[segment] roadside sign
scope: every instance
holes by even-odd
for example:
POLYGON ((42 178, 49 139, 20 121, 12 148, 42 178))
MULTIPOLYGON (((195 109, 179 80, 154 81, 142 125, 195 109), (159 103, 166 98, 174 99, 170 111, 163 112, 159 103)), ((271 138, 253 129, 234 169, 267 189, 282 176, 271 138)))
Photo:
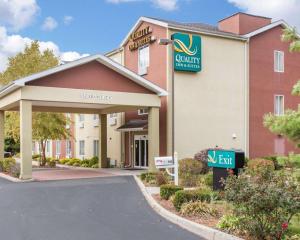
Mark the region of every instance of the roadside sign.
POLYGON ((169 175, 173 177, 174 177, 174 184, 178 186, 179 185, 178 168, 178 159, 176 151, 174 154, 174 162, 172 156, 160 157, 156 157, 154 158, 155 162, 155 165, 157 169, 165 169, 168 174, 169 175), (170 173, 170 169, 173 169, 172 173, 171 171, 170 173))
POLYGON ((168 156, 164 157, 155 157, 155 164, 156 168, 165 168, 170 167, 168 168, 174 167, 174 164, 172 156, 168 156))
POLYGON ((221 150, 209 150, 208 153, 208 165, 209 167, 226 168, 234 169, 235 167, 235 151, 221 150))

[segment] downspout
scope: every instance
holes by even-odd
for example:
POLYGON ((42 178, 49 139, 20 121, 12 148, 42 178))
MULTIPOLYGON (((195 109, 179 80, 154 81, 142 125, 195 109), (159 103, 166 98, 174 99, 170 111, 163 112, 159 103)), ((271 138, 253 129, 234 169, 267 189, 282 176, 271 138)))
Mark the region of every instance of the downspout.
POLYGON ((245 44, 244 51, 245 51, 244 56, 245 54, 245 89, 244 93, 245 99, 244 98, 245 106, 245 130, 245 134, 244 132, 245 137, 244 142, 245 140, 245 156, 248 157, 249 157, 249 147, 250 143, 249 128, 249 119, 250 113, 249 98, 250 92, 249 75, 250 71, 249 70, 249 48, 250 38, 248 38, 245 44))

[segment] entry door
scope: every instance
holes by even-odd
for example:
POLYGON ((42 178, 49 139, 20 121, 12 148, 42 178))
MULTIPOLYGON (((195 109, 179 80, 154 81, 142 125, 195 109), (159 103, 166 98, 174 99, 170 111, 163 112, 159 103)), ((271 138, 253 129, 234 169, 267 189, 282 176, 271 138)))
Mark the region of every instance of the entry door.
POLYGON ((147 168, 148 166, 148 136, 146 135, 135 135, 134 138, 134 166, 137 168, 147 168))

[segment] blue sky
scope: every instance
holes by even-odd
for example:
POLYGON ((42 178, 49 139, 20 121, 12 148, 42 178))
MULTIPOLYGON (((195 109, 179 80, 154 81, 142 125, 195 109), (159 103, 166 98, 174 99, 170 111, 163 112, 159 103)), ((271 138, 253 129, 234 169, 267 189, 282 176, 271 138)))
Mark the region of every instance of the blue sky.
POLYGON ((141 1, 115 4, 102 0, 50 0, 42 0, 38 2, 40 9, 40 13, 33 25, 23 30, 21 33, 31 38, 46 41, 52 41, 59 45, 63 51, 67 51, 74 50, 83 53, 103 53, 117 47, 121 41, 140 16, 149 16, 181 21, 192 22, 203 22, 212 24, 216 24, 217 20, 223 17, 238 11, 238 9, 226 1, 221 0, 201 0, 179 1, 178 6, 175 10, 165 10, 156 6, 148 1, 141 1), (40 26, 44 19, 49 16, 53 17, 58 23, 57 27, 51 31, 45 31, 41 30, 40 26), (67 26, 63 24, 64 16, 73 16, 73 21, 67 26))
POLYGON ((271 17, 275 20, 284 19, 293 26, 300 27, 300 0, 186 0, 0 0, 0 71, 5 70, 9 57, 14 56, 34 40, 40 40, 40 50, 51 49, 60 59, 69 61, 77 59, 87 54, 104 53, 116 48, 140 16, 148 16, 185 22, 201 22, 216 25, 217 21, 238 11, 271 17))

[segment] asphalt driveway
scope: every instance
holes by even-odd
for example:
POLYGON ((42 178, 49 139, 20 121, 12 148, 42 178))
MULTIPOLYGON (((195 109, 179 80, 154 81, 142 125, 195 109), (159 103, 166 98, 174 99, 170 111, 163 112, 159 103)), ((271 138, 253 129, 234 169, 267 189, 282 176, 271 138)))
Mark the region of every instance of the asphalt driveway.
POLYGON ((119 177, 107 177, 88 179, 43 182, 19 183, 12 183, 0 178, 0 239, 21 240, 141 240, 164 240, 168 239, 177 240, 192 240, 200 238, 169 222, 157 215, 148 205, 143 196, 140 192, 132 176, 121 176, 119 177))

